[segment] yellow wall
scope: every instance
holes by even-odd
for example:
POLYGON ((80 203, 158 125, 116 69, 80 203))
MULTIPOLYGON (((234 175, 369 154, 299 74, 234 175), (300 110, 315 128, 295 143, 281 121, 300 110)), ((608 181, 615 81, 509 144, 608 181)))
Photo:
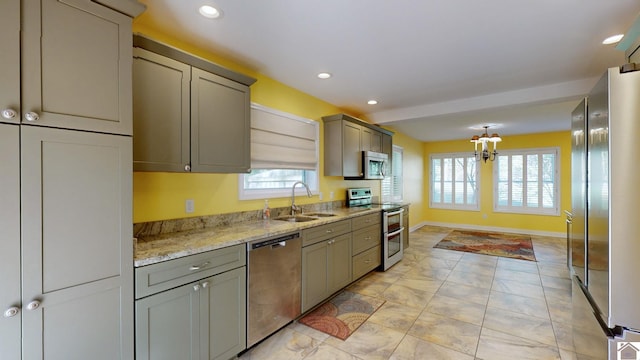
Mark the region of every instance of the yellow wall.
MULTIPOLYGON (((198 174, 135 172, 133 180, 133 223, 261 209, 263 205, 263 200, 238 200, 238 174, 198 174), (185 199, 194 199, 195 211, 190 214, 185 213, 185 199)), ((256 78, 257 82, 251 86, 251 101, 269 107, 305 118, 321 122, 321 117, 346 111, 225 59, 191 45, 187 42, 153 30, 144 24, 144 17, 139 17, 134 23, 134 32, 141 34, 209 60, 231 69, 256 78)), ((397 133, 394 137, 394 145, 406 146, 405 156, 414 166, 407 170, 413 187, 419 190, 407 197, 418 206, 412 205, 410 221, 417 222, 422 218, 422 188, 416 185, 422 182, 422 171, 416 171, 418 162, 422 167, 422 151, 420 142, 397 133)), ((320 125, 320 191, 324 196, 324 201, 329 201, 329 192, 334 192, 336 200, 345 200, 347 188, 366 186, 371 187, 375 194, 379 194, 380 181, 346 181, 339 177, 322 177, 324 160, 322 147, 324 136, 323 129, 320 125)), ((270 207, 284 207, 290 205, 290 198, 269 199, 270 207)), ((312 198, 298 197, 295 202, 303 204, 320 202, 318 195, 312 198)), ((362 116, 351 112, 350 116, 362 116)))
MULTIPOLYGON (((538 216, 492 213, 492 173, 490 164, 481 164, 481 210, 476 212, 464 211, 438 210, 429 208, 429 155, 433 152, 446 152, 469 151, 471 146, 468 140, 424 143, 396 131, 393 140, 394 144, 403 147, 404 201, 411 203, 409 223, 413 226, 425 222, 473 225, 492 227, 503 227, 553 232, 563 232, 565 224, 562 216, 538 216)), ((134 223, 262 209, 263 200, 238 200, 238 174, 192 174, 135 172, 133 180, 134 185, 133 194, 134 223), (187 214, 184 210, 186 199, 194 199, 195 213, 187 214)), ((362 115, 342 109, 283 84, 222 57, 191 45, 188 41, 160 33, 146 25, 142 15, 134 23, 134 31, 255 78, 257 82, 251 86, 251 100, 259 104, 320 122, 322 116, 343 112, 365 119, 362 115)), ((561 209, 568 209, 570 198, 570 136, 568 132, 506 137, 499 148, 521 148, 561 146, 561 209)), ((328 201, 329 192, 334 192, 336 200, 345 200, 347 187, 370 186, 376 195, 380 193, 379 181, 346 181, 339 177, 323 176, 323 127, 320 125, 320 190, 324 195, 324 201, 328 201)), ((284 207, 290 204, 290 198, 269 199, 271 207, 284 207)), ((302 204, 319 202, 319 196, 312 198, 300 197, 295 200, 302 204)))
POLYGON ((429 208, 429 200, 430 194, 428 189, 430 176, 429 165, 429 158, 432 153, 463 152, 472 152, 472 144, 467 140, 424 143, 425 180, 424 185, 424 221, 431 222, 453 224, 476 225, 483 227, 507 228, 545 232, 561 233, 566 231, 566 226, 563 210, 570 209, 570 198, 571 142, 570 131, 565 132, 557 132, 504 137, 503 142, 499 143, 498 151, 502 149, 518 149, 552 147, 560 147, 560 216, 551 216, 497 213, 493 212, 493 165, 490 161, 480 164, 480 211, 469 211, 433 209, 429 208))

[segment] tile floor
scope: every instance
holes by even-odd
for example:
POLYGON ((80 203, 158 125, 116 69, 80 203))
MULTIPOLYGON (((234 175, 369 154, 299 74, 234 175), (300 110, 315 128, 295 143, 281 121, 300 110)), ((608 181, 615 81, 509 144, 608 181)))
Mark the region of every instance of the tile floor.
POLYGON ((295 322, 291 324, 245 353, 239 358, 244 360, 327 359, 470 359, 576 359, 571 336, 571 284, 565 263, 566 251, 564 238, 532 236, 537 262, 474 254, 432 248, 452 229, 426 226, 410 234, 411 247, 405 251, 404 259, 386 272, 373 272, 349 287, 351 291, 386 299, 386 303, 345 341, 340 340, 295 322))

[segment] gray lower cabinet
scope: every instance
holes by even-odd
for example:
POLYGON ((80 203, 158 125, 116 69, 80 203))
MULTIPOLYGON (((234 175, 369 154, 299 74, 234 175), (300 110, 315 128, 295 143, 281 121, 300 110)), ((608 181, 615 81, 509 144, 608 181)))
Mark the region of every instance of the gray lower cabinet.
POLYGON ((381 251, 381 233, 380 214, 369 214, 352 219, 353 255, 352 261, 353 273, 353 279, 355 280, 363 276, 369 272, 380 266, 382 260, 381 251))
POLYGON ((334 236, 311 245, 302 248, 302 312, 307 311, 350 283, 352 280, 351 257, 351 232, 345 234, 334 236))
POLYGON ((133 359, 133 286, 132 252, 121 249, 132 249, 131 230, 131 137, 38 127, 1 124, 0 128, 2 153, 0 185, 1 236, 3 240, 3 250, 0 255, 0 299, 3 315, 0 319, 0 354, 10 359, 133 359))
POLYGON ((409 207, 408 205, 401 207, 405 210, 403 214, 402 213, 403 219, 403 221, 402 226, 404 227, 403 234, 403 246, 406 250, 409 246, 409 234, 410 230, 409 225, 409 207))
POLYGON ((134 171, 196 172, 209 173, 247 173, 250 169, 250 86, 255 80, 239 74, 229 75, 230 71, 175 49, 140 36, 135 36, 133 77, 134 141, 134 171), (218 71, 238 81, 211 72, 218 71))
POLYGON ((136 331, 136 359, 153 360, 166 359, 213 360, 233 358, 246 348, 246 260, 244 248, 241 245, 169 261, 136 269, 136 278, 140 281, 136 285, 137 294, 145 295, 154 290, 163 290, 138 299, 135 303, 136 331), (179 286, 173 287, 180 283, 180 279, 184 280, 179 286), (194 277, 199 279, 190 282, 194 277))

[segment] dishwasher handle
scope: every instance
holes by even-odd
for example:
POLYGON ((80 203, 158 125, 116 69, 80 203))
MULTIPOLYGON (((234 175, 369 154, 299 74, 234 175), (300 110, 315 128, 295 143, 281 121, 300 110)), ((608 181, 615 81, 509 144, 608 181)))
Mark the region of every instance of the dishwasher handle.
POLYGON ((248 247, 248 251, 257 250, 264 247, 269 246, 273 249, 286 246, 286 242, 292 240, 296 239, 300 237, 300 233, 295 233, 287 235, 260 241, 252 242, 248 247))

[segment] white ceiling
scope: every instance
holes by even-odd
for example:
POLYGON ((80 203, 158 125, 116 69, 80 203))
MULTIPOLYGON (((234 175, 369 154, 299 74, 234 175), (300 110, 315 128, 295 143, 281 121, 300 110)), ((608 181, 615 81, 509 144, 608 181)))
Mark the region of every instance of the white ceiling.
POLYGON ((640 1, 635 0, 253 0, 142 0, 148 10, 136 20, 142 25, 221 55, 265 75, 344 109, 352 114, 363 114, 375 123, 389 125, 410 136, 425 141, 468 138, 479 132, 468 127, 490 123, 499 125, 498 133, 504 135, 565 130, 570 128, 569 113, 607 67, 621 65, 625 55, 612 45, 602 45, 601 41, 608 36, 626 32, 640 12, 640 1), (203 18, 197 12, 201 4, 213 5, 223 10, 223 16, 215 20, 203 18), (326 71, 334 75, 329 80, 319 80, 315 74, 326 71), (378 99, 379 105, 366 105, 368 99, 378 99))

